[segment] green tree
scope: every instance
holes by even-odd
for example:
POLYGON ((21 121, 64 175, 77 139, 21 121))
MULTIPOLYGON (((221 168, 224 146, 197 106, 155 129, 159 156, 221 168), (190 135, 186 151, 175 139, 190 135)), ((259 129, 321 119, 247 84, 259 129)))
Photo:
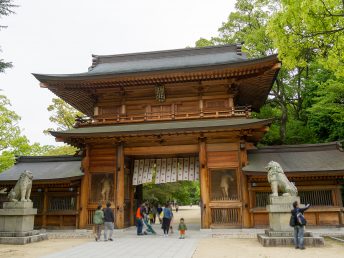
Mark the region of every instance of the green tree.
MULTIPOLYGON (((3 16, 7 16, 14 13, 13 10, 16 6, 17 7, 16 5, 12 4, 12 0, 0 0, 0 20, 3 16)), ((0 73, 4 72, 6 68, 8 68, 12 67, 12 63, 4 61, 1 57, 0 60, 0 73)), ((6 26, 0 25, 0 29, 6 28, 6 26)), ((0 54, 1 52, 1 47, 0 49, 0 54)))
POLYGON ((344 2, 340 0, 281 0, 282 8, 275 13, 268 26, 269 35, 274 39, 274 45, 278 50, 279 56, 283 61, 284 65, 289 69, 297 67, 307 67, 309 61, 315 57, 326 68, 334 71, 337 76, 344 76, 344 70, 343 65, 344 57, 343 53, 344 43, 344 2))
POLYGON ((198 181, 179 181, 179 182, 160 184, 148 183, 143 185, 143 199, 155 203, 165 204, 168 201, 176 200, 180 204, 188 205, 191 203, 195 204, 199 202, 200 198, 200 190, 198 181))
POLYGON ((30 143, 26 136, 22 135, 21 129, 18 125, 20 118, 14 111, 10 109, 11 105, 7 97, 0 95, 0 172, 7 168, 13 165, 15 161, 15 156, 20 155, 28 155, 40 152, 40 146, 36 143, 32 145, 30 143))
POLYGON ((46 146, 42 146, 42 150, 40 152, 41 155, 44 156, 51 156, 68 155, 74 155, 78 150, 78 149, 72 146, 68 145, 59 146, 45 145, 46 146))
POLYGON ((83 116, 83 114, 61 99, 59 98, 53 98, 52 100, 52 104, 48 106, 47 110, 53 114, 49 117, 50 121, 57 125, 57 128, 53 129, 54 128, 49 128, 43 132, 47 133, 50 131, 61 131, 73 128, 73 126, 75 123, 75 118, 78 116, 83 116))
POLYGON ((318 136, 320 141, 334 141, 344 139, 344 79, 329 79, 324 83, 320 84, 319 88, 315 93, 316 96, 314 98, 315 102, 308 110, 309 115, 308 120, 309 126, 315 131, 318 136))

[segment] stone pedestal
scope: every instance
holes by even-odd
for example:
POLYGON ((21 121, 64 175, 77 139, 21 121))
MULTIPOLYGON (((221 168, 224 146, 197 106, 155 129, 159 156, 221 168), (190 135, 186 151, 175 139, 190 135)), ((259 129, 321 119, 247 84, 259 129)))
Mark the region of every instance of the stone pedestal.
POLYGON ((3 209, 0 209, 0 244, 25 244, 40 241, 48 238, 46 234, 40 234, 39 231, 33 230, 34 224, 34 217, 37 213, 37 209, 33 208, 33 202, 4 202, 3 205, 3 209))
MULTIPOLYGON (((258 240, 262 245, 266 247, 277 246, 291 246, 294 244, 293 239, 293 228, 289 226, 290 219, 292 207, 292 203, 297 200, 300 204, 300 197, 292 196, 280 196, 276 197, 270 196, 269 199, 269 205, 266 206, 267 210, 269 213, 269 230, 265 230, 265 234, 257 234, 258 240)), ((304 242, 305 246, 320 246, 324 245, 324 239, 319 236, 314 236, 309 232, 305 232, 304 237, 304 242)))
POLYGON ((266 208, 269 213, 269 220, 270 230, 275 231, 293 231, 293 228, 289 226, 289 222, 292 208, 292 203, 297 200, 299 204, 300 202, 300 197, 292 196, 280 196, 276 197, 270 196, 269 199, 269 205, 266 206, 266 208))

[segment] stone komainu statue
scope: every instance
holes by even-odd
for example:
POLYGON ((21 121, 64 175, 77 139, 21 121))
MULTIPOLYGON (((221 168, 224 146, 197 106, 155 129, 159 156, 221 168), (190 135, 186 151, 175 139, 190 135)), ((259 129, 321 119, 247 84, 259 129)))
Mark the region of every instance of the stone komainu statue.
POLYGON ((272 192, 271 196, 278 196, 278 190, 280 190, 283 194, 283 196, 297 196, 298 191, 294 184, 291 183, 286 176, 280 164, 274 161, 270 161, 267 166, 266 168, 268 172, 268 182, 269 182, 271 186, 272 192))
POLYGON ((20 176, 14 188, 12 188, 8 195, 8 198, 10 202, 15 202, 20 201, 25 202, 23 201, 31 202, 30 197, 32 185, 32 181, 33 177, 32 172, 25 170, 20 176))

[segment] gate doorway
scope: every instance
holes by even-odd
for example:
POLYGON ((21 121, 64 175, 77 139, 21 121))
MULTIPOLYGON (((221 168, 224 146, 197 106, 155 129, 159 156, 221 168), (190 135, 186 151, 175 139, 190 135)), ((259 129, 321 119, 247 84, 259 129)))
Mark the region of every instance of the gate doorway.
MULTIPOLYGON (((124 209, 125 225, 134 225, 134 218, 137 207, 144 202, 149 203, 152 208, 157 209, 159 205, 163 208, 167 202, 172 204, 175 215, 179 214, 176 219, 184 214, 186 217, 191 218, 190 227, 199 229, 201 226, 200 195, 199 172, 199 163, 197 154, 188 154, 190 155, 177 156, 165 155, 150 157, 135 156, 125 157, 129 162, 129 172, 125 174, 128 176, 126 186, 129 191, 125 200, 125 204, 129 206, 129 209, 124 209), (179 208, 177 213, 177 207, 179 208)), ((158 217, 156 217, 157 222, 159 223, 158 217)))

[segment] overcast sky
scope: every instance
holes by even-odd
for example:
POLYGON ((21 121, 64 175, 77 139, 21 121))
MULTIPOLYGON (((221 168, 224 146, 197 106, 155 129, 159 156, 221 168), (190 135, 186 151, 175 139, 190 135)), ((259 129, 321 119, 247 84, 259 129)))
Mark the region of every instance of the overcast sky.
POLYGON ((45 136, 41 131, 53 126, 49 121, 49 114, 46 109, 55 95, 48 90, 40 88, 38 82, 30 73, 46 73, 51 74, 85 72, 91 64, 91 54, 113 54, 181 48, 194 45, 195 41, 201 37, 207 38, 217 35, 217 30, 226 19, 233 8, 235 0, 106 0, 14 0, 20 7, 15 9, 16 14, 1 19, 0 24, 8 26, 5 30, 0 31, 0 45, 3 51, 0 57, 13 62, 14 68, 7 70, 5 74, 0 74, 0 94, 5 94, 11 101, 12 107, 22 118, 20 125, 31 142, 38 142, 42 144, 56 144, 53 136, 45 136))

